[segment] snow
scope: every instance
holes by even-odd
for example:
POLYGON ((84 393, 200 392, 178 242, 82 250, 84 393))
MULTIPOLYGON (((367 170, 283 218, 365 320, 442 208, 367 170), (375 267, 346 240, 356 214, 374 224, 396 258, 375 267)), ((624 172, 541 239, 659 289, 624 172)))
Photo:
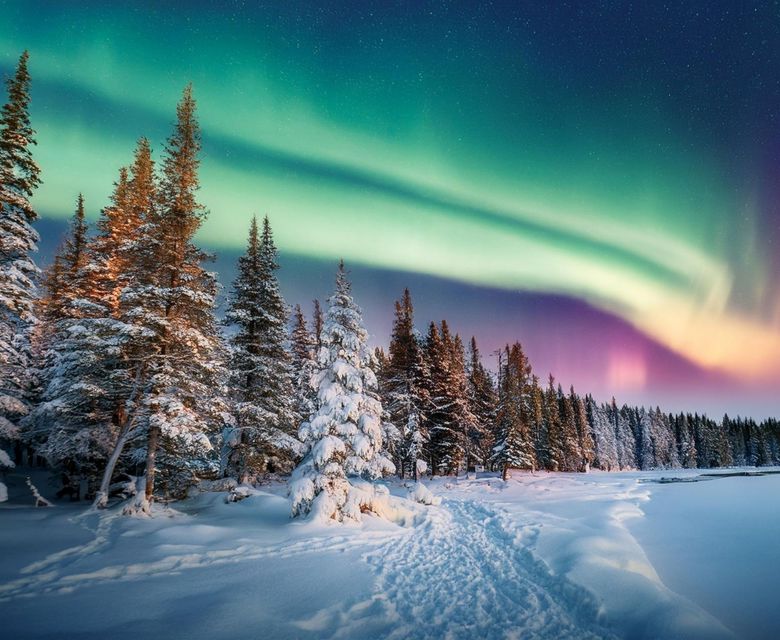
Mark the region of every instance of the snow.
POLYGON ((778 609, 777 583, 780 569, 780 502, 776 499, 780 491, 780 476, 771 475, 755 478, 739 477, 680 485, 668 484, 654 488, 652 498, 642 508, 646 517, 628 525, 667 586, 678 593, 683 593, 706 610, 716 613, 723 623, 743 637, 776 640, 780 627, 780 613, 778 609))
POLYGON ((436 496, 421 482, 417 482, 412 490, 409 491, 408 498, 413 501, 421 504, 437 506, 441 504, 442 496, 436 496))
POLYGON ((15 465, 6 451, 0 448, 0 468, 4 467, 9 468, 13 468, 15 465))
POLYGON ((135 638, 164 636, 166 631, 188 638, 445 638, 770 638, 780 626, 780 617, 773 599, 780 556, 776 542, 780 529, 780 508, 770 500, 780 489, 780 476, 718 478, 704 482, 658 483, 664 475, 697 480, 701 470, 572 474, 517 472, 505 483, 493 474, 479 474, 477 479, 437 478, 420 483, 354 483, 351 510, 370 504, 374 513, 343 525, 291 518, 285 485, 280 482, 256 488, 217 483, 170 508, 154 505, 152 518, 122 518, 121 506, 105 512, 92 512, 77 503, 57 502, 57 509, 34 509, 21 499, 22 470, 7 477, 12 500, 0 506, 0 547, 14 551, 0 555, 0 615, 5 633, 15 638, 88 637, 135 638), (242 495, 240 501, 226 502, 231 490, 242 495))

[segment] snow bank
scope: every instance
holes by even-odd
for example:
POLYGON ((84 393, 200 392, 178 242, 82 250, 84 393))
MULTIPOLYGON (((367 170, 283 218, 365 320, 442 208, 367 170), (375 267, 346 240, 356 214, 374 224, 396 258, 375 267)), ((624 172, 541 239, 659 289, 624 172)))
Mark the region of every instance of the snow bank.
MULTIPOLYGON (((777 539, 780 512, 764 505, 763 518, 750 517, 751 529, 764 529, 739 550, 741 521, 724 527, 724 536, 736 537, 729 547, 723 540, 713 547, 706 569, 678 557, 681 552, 702 563, 707 545, 691 548, 704 534, 699 530, 692 540, 684 530, 663 524, 671 518, 682 518, 702 486, 706 504, 719 505, 726 520, 742 494, 723 492, 731 480, 678 484, 639 483, 662 474, 594 472, 587 474, 518 474, 507 483, 483 473, 476 480, 438 479, 409 488, 400 482, 374 485, 356 482, 352 507, 363 514, 361 522, 335 526, 312 519, 291 519, 285 484, 241 489, 249 498, 226 504, 227 491, 199 491, 170 511, 172 518, 121 518, 119 508, 95 513, 65 501, 52 510, 5 504, 0 507, 0 547, 14 552, 0 555, 0 615, 5 633, 14 638, 107 637, 118 640, 173 635, 203 640, 257 636, 312 639, 415 638, 637 638, 733 638, 704 599, 688 600, 668 587, 666 562, 679 562, 681 573, 697 573, 726 593, 730 586, 733 610, 755 597, 765 609, 748 609, 771 632, 777 619, 771 602, 777 563, 771 550, 760 557, 754 550, 777 539), (765 559, 767 582, 755 584, 739 566, 752 554, 751 572, 765 559), (658 492, 666 492, 671 501, 652 516, 658 492)), ((770 638, 757 623, 736 628, 742 638, 770 638)), ((733 479, 754 484, 765 479, 733 479)), ((779 483, 780 475, 765 481, 779 483)), ((720 540, 710 532, 707 541, 720 540)))

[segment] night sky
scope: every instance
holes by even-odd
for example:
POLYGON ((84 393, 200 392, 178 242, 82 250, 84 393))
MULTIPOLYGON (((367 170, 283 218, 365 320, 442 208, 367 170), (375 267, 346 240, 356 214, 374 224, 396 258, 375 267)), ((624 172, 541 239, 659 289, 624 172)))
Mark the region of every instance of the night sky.
POLYGON ((136 138, 145 134, 158 152, 171 127, 181 88, 192 80, 203 130, 202 200, 211 212, 199 241, 220 254, 217 267, 228 284, 252 214, 269 214, 282 254, 281 282, 290 304, 329 293, 338 256, 347 260, 374 344, 386 344, 394 301, 408 285, 416 303, 418 327, 443 317, 466 338, 475 333, 486 355, 506 341, 522 340, 539 375, 549 372, 595 396, 709 413, 780 414, 780 9, 777 3, 548 2, 427 2, 229 3, 64 3, 0 0, 0 74, 10 74, 22 49, 29 49, 33 87, 32 119, 40 140, 36 152, 44 183, 33 200, 41 214, 41 263, 48 259, 81 190, 93 219, 106 203, 119 167, 129 163, 136 138))

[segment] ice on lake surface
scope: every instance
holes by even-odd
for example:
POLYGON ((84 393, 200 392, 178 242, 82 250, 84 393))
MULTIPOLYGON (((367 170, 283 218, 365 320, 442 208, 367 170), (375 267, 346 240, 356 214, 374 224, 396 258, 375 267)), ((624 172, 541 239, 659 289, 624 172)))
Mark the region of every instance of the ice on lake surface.
POLYGON ((266 485, 238 503, 226 504, 222 493, 204 493, 146 519, 120 517, 117 510, 88 515, 81 506, 64 502, 49 510, 20 505, 22 493, 0 508, 0 616, 3 632, 13 638, 141 638, 145 637, 230 638, 780 638, 780 616, 776 602, 776 581, 780 571, 780 475, 720 477, 713 481, 658 483, 659 478, 696 478, 702 470, 668 471, 574 474, 516 473, 507 483, 487 473, 475 479, 438 478, 425 484, 442 502, 426 506, 406 499, 418 493, 396 481, 387 483, 393 496, 395 523, 368 516, 361 525, 328 526, 290 520, 284 484, 266 485))
POLYGON ((629 527, 665 583, 670 589, 687 597, 714 614, 740 637, 776 640, 780 635, 780 599, 777 594, 780 577, 780 475, 716 477, 717 481, 681 486, 662 486, 653 490, 652 499, 643 505, 644 517, 629 527))

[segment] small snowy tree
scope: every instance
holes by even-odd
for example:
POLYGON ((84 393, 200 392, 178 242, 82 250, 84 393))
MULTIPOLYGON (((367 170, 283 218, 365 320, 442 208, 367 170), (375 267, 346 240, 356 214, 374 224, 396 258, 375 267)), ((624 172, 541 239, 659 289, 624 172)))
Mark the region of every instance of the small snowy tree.
POLYGON ((335 293, 331 296, 322 334, 322 346, 319 353, 320 371, 315 378, 317 390, 316 411, 311 420, 302 424, 298 434, 309 452, 293 474, 290 486, 293 516, 311 513, 316 519, 331 520, 359 519, 361 510, 367 508, 365 492, 351 485, 349 476, 358 476, 371 480, 394 471, 393 463, 383 454, 382 406, 374 391, 378 382, 371 367, 372 355, 366 344, 367 335, 360 312, 351 295, 351 288, 342 262, 339 266, 335 293))

